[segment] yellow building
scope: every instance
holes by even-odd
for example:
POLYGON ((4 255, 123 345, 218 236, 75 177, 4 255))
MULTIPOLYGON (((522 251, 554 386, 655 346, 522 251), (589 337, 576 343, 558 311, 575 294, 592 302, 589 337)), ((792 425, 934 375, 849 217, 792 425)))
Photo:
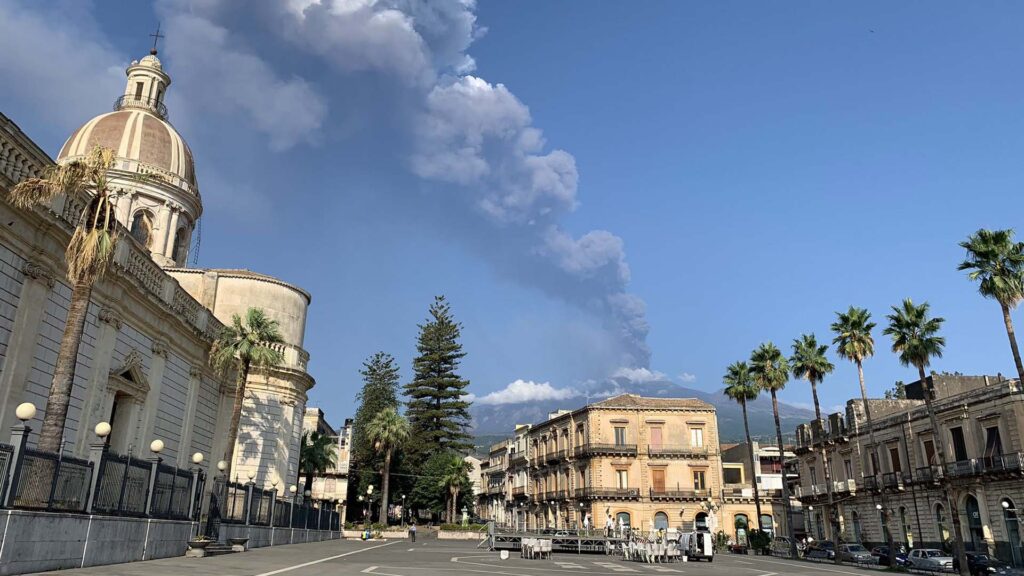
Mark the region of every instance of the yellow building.
MULTIPOLYGON (((517 426, 514 437, 490 447, 490 460, 483 468, 480 514, 510 528, 579 528, 589 514, 592 527, 603 528, 609 516, 615 522, 643 530, 672 527, 687 529, 702 528, 734 534, 734 513, 745 513, 754 518, 752 498, 722 492, 722 469, 715 406, 700 400, 685 398, 649 398, 625 393, 575 410, 554 412, 541 424, 517 426)), ((763 510, 770 514, 770 504, 766 502, 763 510)))

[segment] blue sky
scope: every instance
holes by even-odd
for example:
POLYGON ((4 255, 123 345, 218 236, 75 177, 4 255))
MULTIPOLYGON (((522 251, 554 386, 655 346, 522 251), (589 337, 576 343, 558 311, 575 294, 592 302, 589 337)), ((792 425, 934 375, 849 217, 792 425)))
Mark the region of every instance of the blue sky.
MULTIPOLYGON (((199 267, 247 267, 297 283, 313 293, 306 344, 317 386, 310 396, 337 421, 351 414, 361 360, 380 349, 398 356, 407 379, 417 329, 434 294, 445 293, 464 326, 465 374, 477 398, 521 382, 489 402, 568 396, 617 375, 641 380, 663 377, 694 388, 716 390, 725 367, 767 339, 785 347, 803 331, 825 337, 834 312, 853 304, 870 308, 878 322, 899 299, 928 300, 946 321, 947 352, 932 368, 969 373, 1013 372, 997 304, 982 299, 955 266, 963 256, 957 242, 979 227, 1017 227, 1024 172, 1021 62, 1024 7, 1013 3, 607 2, 348 0, 322 7, 310 0, 249 4, 231 0, 89 3, 0 0, 0 108, 53 155, 74 127, 108 108, 123 88, 123 67, 148 51, 148 35, 159 19, 168 35, 160 54, 174 82, 168 95, 171 119, 195 151, 204 205, 199 267)), ((878 355, 865 365, 869 390, 875 395, 914 372, 899 366, 878 330, 878 355)), ((854 369, 836 359, 837 371, 821 388, 823 403, 831 407, 857 394, 854 369)), ((809 405, 808 386, 792 381, 782 398, 809 405)))

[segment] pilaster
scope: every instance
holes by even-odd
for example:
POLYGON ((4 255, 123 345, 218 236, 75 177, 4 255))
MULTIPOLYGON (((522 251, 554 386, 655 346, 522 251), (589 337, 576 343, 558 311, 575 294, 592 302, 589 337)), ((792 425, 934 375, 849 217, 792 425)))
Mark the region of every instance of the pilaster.
MULTIPOLYGON (((186 467, 190 465, 192 438, 197 402, 201 388, 202 376, 202 369, 194 365, 190 370, 190 374, 188 390, 180 435, 180 443, 178 451, 178 467, 186 467)), ((204 455, 213 459, 214 455, 204 455)))
POLYGON ((122 319, 118 313, 110 309, 101 309, 98 314, 99 326, 99 334, 96 341, 92 362, 93 370, 89 378, 79 426, 80 433, 77 435, 75 453, 80 456, 86 453, 90 439, 90 431, 98 423, 109 419, 109 414, 105 413, 108 393, 107 388, 117 336, 122 326, 122 319))
POLYGON ((155 219, 153 231, 153 244, 150 251, 155 254, 163 254, 166 248, 168 236, 168 230, 170 223, 172 210, 169 201, 163 204, 159 209, 155 219))
POLYGON ((22 268, 24 279, 19 297, 11 335, 8 342, 6 356, 0 376, 0 430, 10 430, 15 423, 14 407, 21 403, 32 366, 42 317, 45 310, 49 293, 55 284, 54 278, 39 264, 32 262, 25 262, 22 268))
MULTIPOLYGON (((150 369, 147 379, 149 383, 149 391, 143 402, 142 424, 141 428, 142 432, 141 443, 145 444, 156 439, 154 430, 156 418, 159 410, 165 370, 168 353, 167 343, 160 340, 154 340, 151 347, 152 357, 150 369)), ((169 444, 176 439, 168 438, 160 438, 169 444)), ((179 443, 179 451, 181 450, 179 443)))

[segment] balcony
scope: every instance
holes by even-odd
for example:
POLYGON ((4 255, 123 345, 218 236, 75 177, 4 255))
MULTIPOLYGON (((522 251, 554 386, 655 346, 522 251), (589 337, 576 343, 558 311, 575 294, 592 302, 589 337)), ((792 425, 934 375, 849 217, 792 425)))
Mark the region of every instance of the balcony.
POLYGON ((917 468, 914 475, 916 482, 926 484, 936 484, 941 480, 943 476, 941 467, 937 466, 926 466, 917 468))
POLYGON ((562 501, 569 499, 569 492, 566 490, 555 490, 553 491, 548 491, 539 495, 543 497, 540 499, 547 502, 562 501))
POLYGON ((706 458, 709 454, 709 449, 705 447, 654 445, 647 446, 648 456, 652 458, 706 458))
POLYGON ((575 495, 577 499, 586 500, 632 500, 639 499, 640 495, 639 488, 581 488, 576 490, 575 495))
POLYGON ((511 493, 513 497, 522 496, 526 496, 526 486, 517 486, 512 488, 511 493))
POLYGON ((711 496, 711 492, 705 489, 701 490, 694 489, 690 490, 660 490, 650 489, 650 497, 652 501, 686 500, 697 501, 707 500, 711 496))
POLYGON ((882 489, 880 482, 876 476, 865 476, 862 483, 864 491, 873 492, 878 492, 882 489))
POLYGON ((547 453, 544 459, 547 463, 556 463, 560 462, 565 459, 566 455, 566 450, 561 450, 551 451, 547 453))
POLYGON ((114 108, 115 112, 126 108, 150 110, 155 112, 161 119, 167 120, 168 114, 166 106, 161 102, 156 99, 147 97, 137 97, 133 95, 122 95, 115 101, 114 108))
POLYGON ((509 459, 509 466, 525 465, 527 462, 527 458, 525 452, 515 452, 517 453, 512 453, 509 459))
POLYGON ((576 447, 575 452, 575 456, 598 456, 602 455, 609 456, 637 456, 637 445, 633 444, 616 444, 594 443, 587 443, 576 447))
POLYGON ((850 478, 849 480, 835 481, 833 483, 833 489, 836 494, 856 493, 857 489, 856 482, 850 478))
POLYGON ((906 485, 910 483, 913 477, 908 473, 898 472, 891 472, 882 474, 882 487, 887 490, 901 491, 905 490, 906 485))

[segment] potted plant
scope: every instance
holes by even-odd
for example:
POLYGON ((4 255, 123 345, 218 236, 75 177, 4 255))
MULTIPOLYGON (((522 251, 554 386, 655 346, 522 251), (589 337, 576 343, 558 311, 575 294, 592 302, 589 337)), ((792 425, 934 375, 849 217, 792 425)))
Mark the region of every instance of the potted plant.
POLYGON ((231 546, 233 552, 244 552, 249 538, 247 537, 233 537, 228 539, 229 543, 231 546))

